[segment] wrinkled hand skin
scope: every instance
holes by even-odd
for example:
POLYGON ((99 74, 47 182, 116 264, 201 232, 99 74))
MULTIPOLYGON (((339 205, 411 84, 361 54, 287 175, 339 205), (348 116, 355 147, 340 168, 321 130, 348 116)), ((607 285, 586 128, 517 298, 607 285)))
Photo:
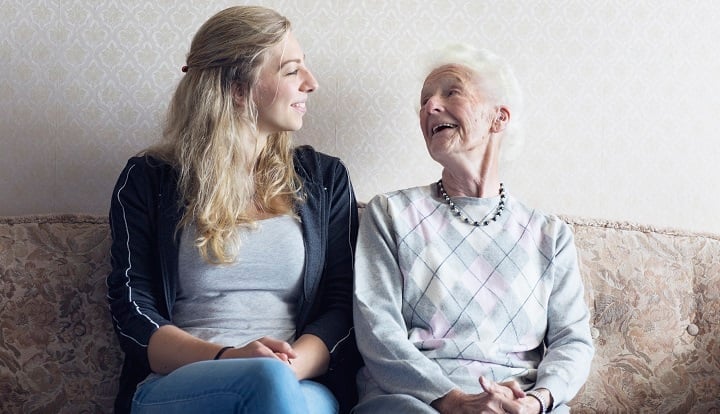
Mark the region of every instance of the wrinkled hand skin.
POLYGON ((466 394, 456 388, 444 396, 434 401, 431 406, 443 414, 502 414, 506 413, 517 414, 538 414, 541 407, 537 400, 526 395, 517 382, 513 381, 502 383, 497 383, 480 376, 479 382, 485 392, 478 394, 466 394))

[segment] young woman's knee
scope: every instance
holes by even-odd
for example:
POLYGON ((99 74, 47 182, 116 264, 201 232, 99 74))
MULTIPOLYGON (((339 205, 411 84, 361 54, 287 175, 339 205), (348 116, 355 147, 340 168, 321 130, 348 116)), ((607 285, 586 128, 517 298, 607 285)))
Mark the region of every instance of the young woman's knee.
POLYGON ((266 388, 270 391, 274 392, 279 389, 279 392, 286 392, 291 389, 295 392, 299 393, 299 382, 293 371, 288 365, 288 363, 269 358, 257 358, 252 360, 252 362, 249 367, 246 367, 246 373, 256 381, 256 387, 261 388, 266 388))

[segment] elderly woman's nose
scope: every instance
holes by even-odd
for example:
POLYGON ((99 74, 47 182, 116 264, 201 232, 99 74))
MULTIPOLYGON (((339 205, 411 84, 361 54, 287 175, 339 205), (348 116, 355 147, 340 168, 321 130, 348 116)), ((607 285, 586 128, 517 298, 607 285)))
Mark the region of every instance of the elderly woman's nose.
POLYGON ((428 98, 425 104, 425 109, 428 113, 441 111, 443 107, 442 104, 442 100, 436 95, 435 95, 428 98))

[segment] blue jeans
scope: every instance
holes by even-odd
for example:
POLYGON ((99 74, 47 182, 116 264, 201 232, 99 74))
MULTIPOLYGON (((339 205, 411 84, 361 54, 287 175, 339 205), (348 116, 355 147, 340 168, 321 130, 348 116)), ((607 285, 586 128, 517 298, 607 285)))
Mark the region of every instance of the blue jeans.
POLYGON ((338 404, 332 393, 324 386, 316 382, 308 380, 298 381, 293 372, 286 363, 270 358, 249 358, 198 362, 184 366, 164 376, 153 375, 137 386, 132 405, 132 413, 160 413, 164 414, 179 413, 290 413, 337 414, 338 404))

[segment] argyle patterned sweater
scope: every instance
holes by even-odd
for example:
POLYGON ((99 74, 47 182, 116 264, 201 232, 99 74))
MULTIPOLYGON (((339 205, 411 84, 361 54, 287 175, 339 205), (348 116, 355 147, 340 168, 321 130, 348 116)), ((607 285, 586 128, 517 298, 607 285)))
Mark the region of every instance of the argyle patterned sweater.
MULTIPOLYGON (((544 387, 552 392, 557 406, 570 400, 586 380, 594 351, 589 328, 589 312, 583 296, 583 288, 571 229, 558 218, 526 207, 509 195, 503 215, 486 226, 475 227, 460 220, 438 194, 436 183, 377 196, 372 199, 363 213, 356 252, 354 313, 357 342, 366 364, 358 376, 361 400, 374 395, 407 394, 429 403, 457 387, 467 393, 481 393, 478 377, 483 376, 499 382, 516 379, 524 389, 544 387)), ((499 196, 488 198, 453 197, 458 207, 474 221, 493 216, 499 201, 499 196)))

